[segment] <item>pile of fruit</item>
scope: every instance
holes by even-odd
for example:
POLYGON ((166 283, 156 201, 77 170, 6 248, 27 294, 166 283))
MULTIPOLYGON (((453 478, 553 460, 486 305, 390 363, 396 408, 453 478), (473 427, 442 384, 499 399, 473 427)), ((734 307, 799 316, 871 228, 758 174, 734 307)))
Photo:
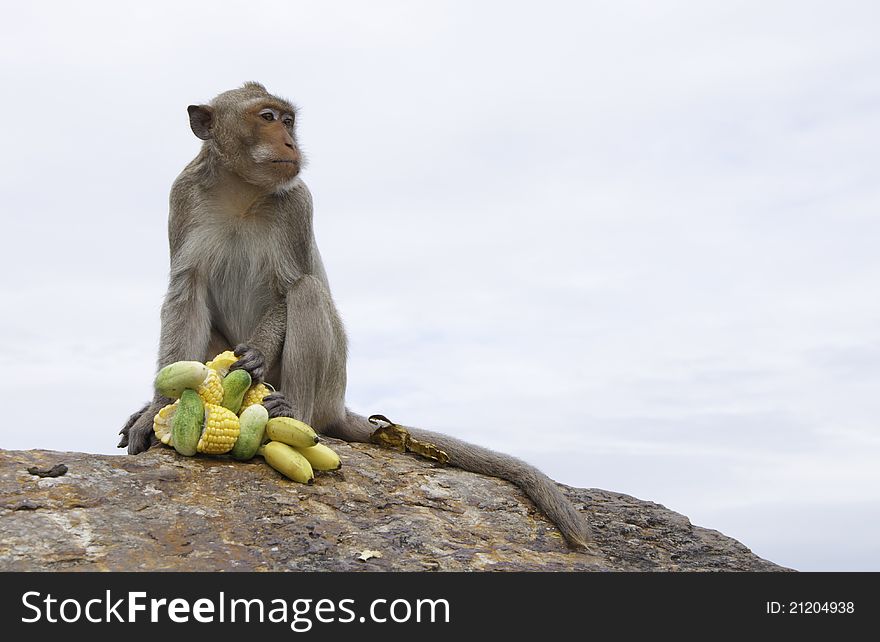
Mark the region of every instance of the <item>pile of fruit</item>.
POLYGON ((153 431, 162 443, 173 447, 181 455, 190 456, 200 453, 215 455, 228 454, 238 460, 248 460, 259 454, 272 467, 294 481, 312 484, 315 470, 337 470, 341 465, 339 457, 332 449, 320 443, 315 431, 305 423, 289 417, 270 418, 261 401, 273 391, 265 384, 252 382, 249 372, 230 369, 238 359, 232 351, 225 351, 205 364, 195 361, 178 361, 162 368, 156 376, 155 387, 159 394, 177 400, 163 408, 154 416, 153 431))

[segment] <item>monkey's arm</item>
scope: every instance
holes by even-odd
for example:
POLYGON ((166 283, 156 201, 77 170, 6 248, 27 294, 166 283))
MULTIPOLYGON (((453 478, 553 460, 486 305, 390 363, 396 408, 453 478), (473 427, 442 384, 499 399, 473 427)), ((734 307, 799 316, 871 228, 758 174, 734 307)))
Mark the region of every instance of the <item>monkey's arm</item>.
MULTIPOLYGON (((240 358, 231 368, 247 370, 254 381, 262 381, 267 373, 271 371, 278 364, 283 347, 287 325, 287 300, 282 300, 270 308, 265 314, 247 343, 236 345, 234 352, 240 358)), ((263 403, 271 417, 294 416, 292 404, 281 392, 275 392, 264 398, 263 403)))
POLYGON ((234 350, 239 359, 233 364, 232 369, 242 369, 247 371, 255 382, 263 381, 265 376, 278 362, 283 345, 287 322, 286 301, 283 299, 273 305, 266 311, 252 334, 245 343, 237 345, 234 350))
POLYGON ((159 354, 157 370, 171 363, 182 360, 190 360, 203 361, 209 344, 211 325, 210 313, 207 301, 207 285, 194 268, 176 269, 172 268, 169 286, 161 312, 161 328, 159 354))
MULTIPOLYGON (((160 343, 157 370, 173 362, 183 360, 204 361, 210 335, 210 314, 207 303, 207 285, 199 278, 195 269, 176 269, 172 266, 169 287, 162 307, 160 343)), ((128 447, 128 454, 137 454, 148 449, 155 440, 152 428, 153 419, 158 410, 171 402, 157 393, 152 401, 131 416, 120 433, 122 437, 118 447, 128 447)))

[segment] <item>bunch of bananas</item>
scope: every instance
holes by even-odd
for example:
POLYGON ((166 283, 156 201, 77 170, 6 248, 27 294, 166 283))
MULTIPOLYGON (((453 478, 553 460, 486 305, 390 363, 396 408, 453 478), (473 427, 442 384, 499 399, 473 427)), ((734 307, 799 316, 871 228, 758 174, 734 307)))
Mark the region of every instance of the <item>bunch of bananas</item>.
POLYGON ((204 364, 196 361, 179 361, 162 368, 156 376, 155 385, 157 393, 177 400, 158 411, 153 420, 154 433, 161 442, 174 448, 180 454, 190 456, 200 453, 213 455, 228 454, 239 460, 247 460, 260 454, 269 465, 292 480, 303 483, 312 483, 315 470, 337 470, 341 465, 339 457, 332 449, 320 443, 316 432, 305 423, 289 417, 270 418, 261 401, 273 391, 264 383, 253 383, 249 373, 243 370, 229 370, 238 359, 232 351, 225 351, 204 364))

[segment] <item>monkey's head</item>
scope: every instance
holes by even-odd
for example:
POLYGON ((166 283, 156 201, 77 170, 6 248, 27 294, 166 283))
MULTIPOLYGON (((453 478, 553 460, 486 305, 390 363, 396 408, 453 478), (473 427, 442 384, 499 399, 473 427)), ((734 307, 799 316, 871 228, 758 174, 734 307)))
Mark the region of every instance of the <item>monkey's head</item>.
POLYGON ((189 105, 188 110, 192 130, 197 137, 205 141, 209 151, 214 153, 223 165, 249 183, 273 190, 281 188, 295 178, 301 170, 304 160, 297 144, 295 132, 296 107, 288 101, 272 95, 259 83, 249 82, 239 88, 222 93, 207 105, 189 105))

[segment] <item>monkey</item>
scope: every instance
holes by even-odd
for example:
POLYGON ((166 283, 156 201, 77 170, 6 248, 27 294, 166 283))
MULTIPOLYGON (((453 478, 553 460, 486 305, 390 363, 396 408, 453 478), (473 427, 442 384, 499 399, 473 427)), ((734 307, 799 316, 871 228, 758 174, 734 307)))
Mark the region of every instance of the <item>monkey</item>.
MULTIPOLYGON (((261 83, 251 82, 220 94, 208 103, 188 106, 190 130, 203 142, 200 151, 175 180, 170 191, 168 225, 170 264, 168 288, 161 308, 158 368, 179 360, 204 361, 229 348, 239 357, 233 368, 247 370, 254 381, 272 381, 277 390, 263 400, 270 417, 290 416, 312 426, 318 433, 351 442, 369 443, 375 425, 345 406, 347 343, 344 327, 330 292, 329 283, 313 231, 313 199, 300 174, 305 161, 297 140, 297 107, 289 101, 271 94, 261 83)), ((431 443, 447 453, 450 465, 515 483, 553 523, 573 548, 587 547, 592 539, 589 525, 550 478, 522 460, 439 433, 404 426, 415 439, 431 443)), ((119 446, 134 455, 144 451, 157 442, 152 427, 153 416, 171 401, 157 394, 125 422, 119 446)))

